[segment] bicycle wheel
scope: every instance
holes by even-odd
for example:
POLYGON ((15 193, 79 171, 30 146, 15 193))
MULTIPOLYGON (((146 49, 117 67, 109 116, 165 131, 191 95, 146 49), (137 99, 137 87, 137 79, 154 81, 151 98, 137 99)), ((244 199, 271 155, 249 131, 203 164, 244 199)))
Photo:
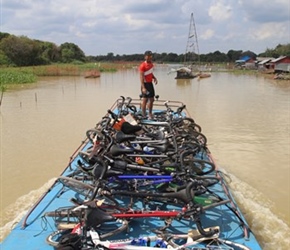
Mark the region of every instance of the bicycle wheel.
POLYGON ((201 133, 194 130, 191 130, 189 134, 190 136, 198 141, 200 145, 205 147, 207 144, 207 139, 205 135, 201 133))
POLYGON ((176 125, 175 128, 181 131, 190 132, 192 131, 201 132, 202 129, 200 125, 196 124, 193 119, 188 117, 186 117, 182 118, 176 125))
POLYGON ((58 230, 50 234, 46 237, 46 243, 50 245, 51 246, 56 247, 58 245, 60 238, 64 235, 71 233, 71 230, 58 230))
MULTIPOLYGON (((205 241, 205 245, 202 246, 206 247, 207 242, 218 238, 219 234, 219 231, 211 236, 206 237, 200 234, 200 232, 196 229, 192 229, 187 234, 181 235, 183 234, 178 234, 174 235, 174 234, 170 237, 169 238, 168 242, 172 247, 180 249, 182 248, 182 245, 186 245, 186 246, 190 247, 190 244, 188 240, 190 237, 193 244, 192 246, 199 244, 197 243, 203 244, 205 241)), ((206 228, 205 231, 207 232, 210 230, 217 229, 219 227, 215 227, 213 228, 206 228)), ((199 248, 200 246, 197 248, 200 249, 210 249, 208 248, 199 248)), ((220 248, 223 249, 225 248, 220 248)))
POLYGON ((58 181, 62 183, 65 186, 79 194, 80 194, 88 198, 90 198, 92 195, 94 191, 94 186, 85 183, 81 181, 79 181, 73 178, 61 176, 61 177, 58 178, 58 181))
POLYGON ((203 186, 207 187, 212 186, 218 183, 221 180, 217 177, 211 176, 194 176, 193 178, 198 180, 202 180, 203 182, 203 186))
POLYGON ((86 135, 89 140, 93 145, 94 141, 95 140, 99 140, 103 137, 99 129, 93 128, 94 129, 90 129, 86 131, 86 135))
POLYGON ((193 176, 198 175, 198 176, 203 175, 209 174, 215 170, 215 165, 211 162, 203 160, 195 159, 196 152, 191 150, 186 150, 188 151, 184 151, 180 156, 180 160, 182 168, 186 171, 186 173, 193 176))
POLYGON ((94 229, 98 232, 98 233, 101 240, 114 236, 122 232, 128 228, 128 221, 124 219, 118 219, 117 221, 109 222, 107 222, 101 225, 100 227, 94 229))

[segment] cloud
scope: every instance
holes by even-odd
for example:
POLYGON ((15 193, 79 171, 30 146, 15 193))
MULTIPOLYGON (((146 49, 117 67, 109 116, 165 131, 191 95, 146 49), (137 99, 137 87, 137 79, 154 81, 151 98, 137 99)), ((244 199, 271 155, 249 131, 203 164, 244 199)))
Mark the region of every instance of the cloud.
MULTIPOLYGON (((258 41, 262 41, 269 38, 273 37, 273 33, 274 33, 276 37, 274 39, 277 41, 279 41, 279 39, 283 38, 285 33, 289 32, 289 28, 287 31, 287 26, 282 25, 284 24, 274 23, 267 23, 260 26, 261 27, 257 30, 255 29, 251 29, 252 32, 251 33, 252 38, 258 40, 258 41)), ((290 39, 290 35, 289 33, 289 37, 290 39)), ((290 40, 289 41, 290 43, 290 40)))
POLYGON ((216 3, 210 7, 208 13, 211 18, 215 21, 223 21, 229 19, 232 15, 232 10, 231 6, 223 4, 222 2, 218 2, 216 3))
POLYGON ((214 33, 214 30, 210 29, 209 29, 205 30, 205 31, 201 33, 200 38, 206 40, 207 40, 213 37, 214 33))
POLYGON ((266 2, 262 0, 239 0, 239 3, 241 7, 244 11, 245 13, 245 17, 247 20, 259 23, 276 22, 284 22, 288 20, 289 23, 290 17, 290 4, 289 0, 273 0, 266 2))
POLYGON ((31 0, 22 1, 18 0, 1 0, 1 31, 16 35, 23 35, 33 39, 53 42, 58 45, 67 42, 75 43, 88 55, 102 55, 111 52, 115 54, 127 54, 142 53, 146 50, 150 49, 160 53, 164 52, 183 53, 186 45, 189 28, 190 14, 194 13, 195 25, 198 36, 200 53, 207 53, 217 51, 226 52, 231 49, 244 50, 251 50, 257 53, 263 52, 267 48, 275 47, 279 44, 289 43, 289 29, 290 25, 289 12, 290 5, 289 0, 273 0, 266 3, 261 0, 194 0, 149 0, 142 2, 134 0, 125 0, 121 1, 111 0, 31 0))

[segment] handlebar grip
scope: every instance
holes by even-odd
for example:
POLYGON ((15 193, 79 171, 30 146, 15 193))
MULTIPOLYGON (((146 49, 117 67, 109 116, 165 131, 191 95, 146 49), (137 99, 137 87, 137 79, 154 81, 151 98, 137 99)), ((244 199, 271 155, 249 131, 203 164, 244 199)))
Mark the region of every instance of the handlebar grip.
POLYGON ((135 113, 137 112, 137 108, 133 105, 128 105, 128 108, 135 113))
POLYGON ((177 109, 177 113, 181 113, 183 110, 184 108, 185 110, 186 106, 185 104, 183 105, 177 109))
POLYGON ((114 120, 117 120, 118 118, 118 117, 114 112, 109 109, 106 111, 111 115, 114 120))
POLYGON ((215 234, 219 232, 219 230, 217 229, 211 229, 211 228, 207 231, 204 230, 201 224, 200 220, 198 220, 197 222, 196 220, 196 225, 198 230, 200 234, 206 237, 211 237, 215 234))

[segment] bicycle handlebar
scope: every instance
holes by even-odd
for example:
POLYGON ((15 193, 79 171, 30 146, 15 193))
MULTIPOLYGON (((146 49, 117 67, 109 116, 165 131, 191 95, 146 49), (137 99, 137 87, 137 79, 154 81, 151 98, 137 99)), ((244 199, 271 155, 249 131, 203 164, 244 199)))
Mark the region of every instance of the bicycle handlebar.
POLYGON ((176 112, 179 114, 181 114, 181 113, 186 107, 186 105, 182 105, 181 107, 178 107, 176 112))
POLYGON ((118 116, 112 111, 109 109, 106 111, 111 115, 115 122, 116 121, 118 120, 118 116))

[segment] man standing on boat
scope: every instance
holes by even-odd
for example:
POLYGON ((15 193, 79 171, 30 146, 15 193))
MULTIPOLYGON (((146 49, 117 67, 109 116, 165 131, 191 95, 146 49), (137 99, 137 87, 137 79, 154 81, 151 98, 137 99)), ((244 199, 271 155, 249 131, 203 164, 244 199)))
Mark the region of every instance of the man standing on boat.
POLYGON ((156 77, 154 76, 153 71, 152 55, 153 55, 151 51, 146 51, 144 55, 145 57, 145 61, 141 63, 139 67, 140 75, 141 88, 142 98, 141 106, 142 112, 143 117, 146 117, 146 106, 148 103, 148 112, 149 110, 148 118, 152 120, 153 116, 152 112, 155 93, 153 83, 157 84, 158 82, 156 77))

